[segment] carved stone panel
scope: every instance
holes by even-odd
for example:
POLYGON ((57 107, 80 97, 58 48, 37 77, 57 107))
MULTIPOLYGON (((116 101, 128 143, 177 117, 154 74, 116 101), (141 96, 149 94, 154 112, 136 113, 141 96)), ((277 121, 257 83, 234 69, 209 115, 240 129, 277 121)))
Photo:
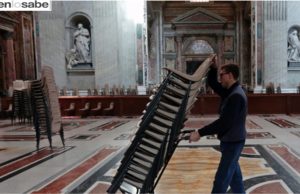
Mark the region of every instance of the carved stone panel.
POLYGON ((174 37, 166 37, 165 42, 165 52, 168 53, 172 53, 176 51, 175 48, 175 44, 174 37))
POLYGON ((233 36, 225 36, 224 39, 224 51, 227 52, 233 52, 234 50, 234 40, 233 36))
POLYGON ((165 62, 165 66, 171 68, 175 69, 175 65, 176 61, 175 59, 166 59, 165 62))

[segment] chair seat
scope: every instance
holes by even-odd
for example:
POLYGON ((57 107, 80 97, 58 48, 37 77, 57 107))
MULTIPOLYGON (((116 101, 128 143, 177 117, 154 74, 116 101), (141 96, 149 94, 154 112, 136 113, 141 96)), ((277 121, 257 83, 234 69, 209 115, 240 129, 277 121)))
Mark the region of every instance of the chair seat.
POLYGON ((114 102, 111 102, 109 106, 109 107, 103 109, 103 115, 113 115, 114 109, 114 102))
POLYGON ((88 102, 84 104, 86 105, 82 108, 80 109, 79 110, 80 116, 83 118, 87 117, 89 113, 90 109, 90 103, 88 102))
POLYGON ((98 102, 96 107, 91 109, 90 110, 90 115, 95 116, 101 115, 102 107, 102 103, 100 102, 98 102))

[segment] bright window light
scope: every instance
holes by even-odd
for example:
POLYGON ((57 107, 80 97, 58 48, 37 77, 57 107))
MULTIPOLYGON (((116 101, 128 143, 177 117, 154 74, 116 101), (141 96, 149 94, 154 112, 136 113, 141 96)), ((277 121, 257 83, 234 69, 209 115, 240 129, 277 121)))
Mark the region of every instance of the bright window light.
POLYGON ((143 23, 144 11, 144 1, 142 0, 124 0, 126 4, 126 10, 127 16, 130 20, 131 19, 137 23, 143 23))

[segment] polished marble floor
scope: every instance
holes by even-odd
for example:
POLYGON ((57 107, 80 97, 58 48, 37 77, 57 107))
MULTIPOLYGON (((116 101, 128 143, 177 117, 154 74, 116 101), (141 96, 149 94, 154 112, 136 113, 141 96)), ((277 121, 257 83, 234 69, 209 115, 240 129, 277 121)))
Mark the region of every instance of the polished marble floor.
MULTIPOLYGON (((83 118, 64 118, 63 122, 65 134, 66 145, 64 149, 58 134, 53 134, 53 149, 51 150, 46 136, 41 137, 40 151, 35 150, 35 133, 31 124, 20 125, 20 124, 11 125, 10 120, 0 120, 0 193, 105 193, 131 140, 135 134, 138 118, 115 117, 83 118)), ((244 176, 244 182, 248 193, 300 193, 300 115, 248 115, 247 120, 247 141, 240 162, 244 176)), ((190 144, 186 141, 181 141, 168 165, 161 176, 155 189, 155 193, 159 194, 172 193, 209 193, 220 155, 218 149, 218 141, 215 136, 202 137, 199 142, 190 144)), ((185 124, 185 129, 196 129, 209 123, 215 119, 216 115, 208 115, 204 116, 192 116, 185 124)))

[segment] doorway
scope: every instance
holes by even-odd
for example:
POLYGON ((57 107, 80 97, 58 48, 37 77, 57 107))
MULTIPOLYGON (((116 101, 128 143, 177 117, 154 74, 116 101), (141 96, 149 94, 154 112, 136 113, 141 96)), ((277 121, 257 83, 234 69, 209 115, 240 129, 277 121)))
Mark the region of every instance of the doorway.
POLYGON ((194 60, 192 61, 186 61, 186 73, 190 75, 194 74, 194 73, 202 63, 204 61, 194 60))

